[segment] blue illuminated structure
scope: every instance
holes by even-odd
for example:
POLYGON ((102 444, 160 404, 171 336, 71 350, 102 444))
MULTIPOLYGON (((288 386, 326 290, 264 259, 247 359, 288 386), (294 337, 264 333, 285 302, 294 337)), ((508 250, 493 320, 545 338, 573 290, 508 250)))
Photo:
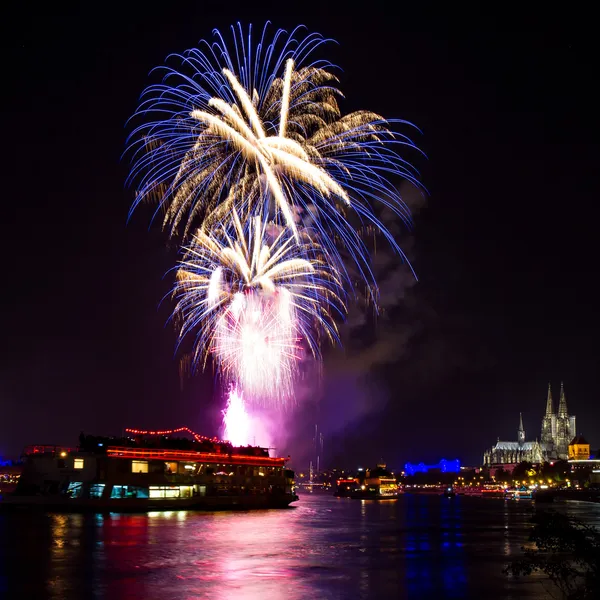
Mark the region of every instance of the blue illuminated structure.
POLYGON ((460 462, 458 459, 450 460, 442 459, 438 464, 432 465, 426 465, 422 463, 417 464, 405 463, 405 474, 411 476, 417 473, 426 473, 431 470, 439 470, 443 473, 456 473, 460 471, 460 462))

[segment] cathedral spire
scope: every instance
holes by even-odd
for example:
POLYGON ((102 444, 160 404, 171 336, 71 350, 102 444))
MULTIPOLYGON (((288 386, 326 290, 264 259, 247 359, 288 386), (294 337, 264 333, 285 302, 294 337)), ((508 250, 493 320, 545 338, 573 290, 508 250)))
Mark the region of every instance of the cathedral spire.
POLYGON ((548 386, 547 400, 546 413, 546 417, 551 417, 554 413, 553 408, 553 404, 551 388, 551 384, 549 381, 548 386))
POLYGON ((561 417, 567 417, 568 414, 567 409, 566 399, 564 391, 564 387, 563 382, 561 382, 560 395, 558 412, 558 416, 561 417))
POLYGON ((518 440, 519 444, 523 444, 525 441, 525 431, 523 426, 522 413, 520 413, 519 425, 518 436, 518 440))

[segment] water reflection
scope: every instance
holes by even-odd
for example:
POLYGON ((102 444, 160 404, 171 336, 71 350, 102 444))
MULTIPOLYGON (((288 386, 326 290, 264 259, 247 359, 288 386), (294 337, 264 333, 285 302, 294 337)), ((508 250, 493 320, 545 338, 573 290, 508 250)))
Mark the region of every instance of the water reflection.
POLYGON ((406 585, 409 597, 417 598, 440 595, 445 598, 464 598, 466 594, 467 575, 462 541, 463 507, 461 498, 452 498, 417 496, 408 496, 406 515, 410 526, 406 533, 406 585))
MULTIPOLYGON (((539 584, 510 582, 501 572, 505 561, 525 542, 531 507, 490 500, 405 495, 394 502, 355 501, 316 494, 302 496, 297 508, 280 511, 218 513, 198 513, 178 511, 133 515, 0 515, 0 597, 73 600, 81 598, 103 600, 173 600, 205 598, 223 600, 303 600, 307 598, 464 598, 545 597, 546 592, 539 584)), ((586 514, 600 523, 600 506, 586 505, 586 514)))

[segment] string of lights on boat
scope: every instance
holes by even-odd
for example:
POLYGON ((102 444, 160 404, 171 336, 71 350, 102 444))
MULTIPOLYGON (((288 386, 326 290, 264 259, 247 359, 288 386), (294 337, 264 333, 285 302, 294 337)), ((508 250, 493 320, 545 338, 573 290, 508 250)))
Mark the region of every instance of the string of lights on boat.
POLYGON ((183 432, 186 432, 193 436, 195 440, 199 442, 204 441, 208 441, 225 444, 230 443, 224 440, 221 440, 216 437, 211 438, 197 433, 187 427, 181 427, 174 429, 152 431, 154 430, 143 430, 127 428, 126 427, 125 432, 135 435, 142 436, 165 436, 172 435, 183 432))

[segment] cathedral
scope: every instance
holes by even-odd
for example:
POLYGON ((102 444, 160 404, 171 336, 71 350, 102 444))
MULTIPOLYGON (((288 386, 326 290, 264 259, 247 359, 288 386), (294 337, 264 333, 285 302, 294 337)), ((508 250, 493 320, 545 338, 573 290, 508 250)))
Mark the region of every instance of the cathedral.
POLYGON ((517 441, 503 441, 499 439, 495 445, 484 453, 484 466, 515 464, 525 461, 535 463, 559 459, 564 460, 568 459, 568 448, 570 441, 576 436, 576 417, 568 414, 564 387, 561 382, 559 405, 555 414, 550 383, 548 389, 545 415, 542 419, 540 439, 535 441, 527 441, 521 415, 517 435, 517 441))

